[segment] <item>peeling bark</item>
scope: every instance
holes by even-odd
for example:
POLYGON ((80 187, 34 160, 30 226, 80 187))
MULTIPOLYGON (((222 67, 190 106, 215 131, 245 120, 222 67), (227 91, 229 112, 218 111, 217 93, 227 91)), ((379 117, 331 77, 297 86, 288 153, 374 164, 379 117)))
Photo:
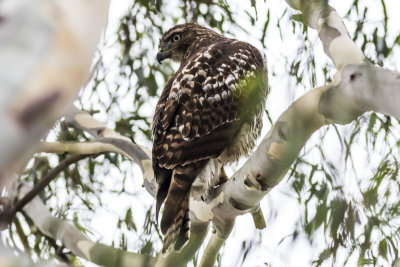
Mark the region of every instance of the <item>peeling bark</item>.
POLYGON ((323 93, 333 86, 326 86, 312 90, 299 99, 286 110, 277 121, 256 150, 241 168, 225 183, 216 189, 211 195, 217 195, 222 191, 224 196, 224 201, 212 210, 214 215, 213 222, 219 236, 224 238, 230 233, 234 221, 237 216, 248 213, 257 208, 261 199, 276 185, 281 181, 302 147, 312 134, 322 126, 329 122, 318 111, 318 103, 323 93))
POLYGON ((358 48, 351 38, 342 20, 337 12, 332 7, 327 4, 328 1, 302 0, 285 0, 294 9, 301 11, 303 17, 303 21, 310 27, 318 31, 319 36, 324 48, 325 53, 330 57, 339 71, 347 64, 362 64, 366 63, 366 59, 360 48, 358 48))
POLYGON ((400 73, 395 72, 388 70, 369 64, 363 65, 349 65, 344 68, 341 74, 341 82, 326 92, 322 97, 319 106, 319 112, 339 123, 348 123, 353 120, 366 111, 372 111, 395 117, 400 120, 400 111, 398 104, 400 97, 400 73))

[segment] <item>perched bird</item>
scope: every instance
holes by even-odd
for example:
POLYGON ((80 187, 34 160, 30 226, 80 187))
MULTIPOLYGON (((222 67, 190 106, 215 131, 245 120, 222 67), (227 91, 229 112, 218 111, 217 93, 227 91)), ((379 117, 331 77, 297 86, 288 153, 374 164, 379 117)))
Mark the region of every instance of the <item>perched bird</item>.
POLYGON ((165 201, 161 224, 161 229, 164 236, 163 252, 173 243, 176 251, 188 240, 190 227, 189 210, 189 197, 192 190, 192 197, 206 196, 209 189, 215 186, 224 174, 222 167, 228 163, 237 161, 240 156, 248 155, 261 131, 263 110, 267 93, 267 68, 265 59, 257 48, 248 43, 229 38, 193 22, 174 26, 160 37, 157 59, 160 63, 167 58, 180 62, 180 67, 166 85, 156 106, 152 129, 153 139, 152 159, 153 167, 158 186, 156 209, 157 217, 163 201, 165 201))

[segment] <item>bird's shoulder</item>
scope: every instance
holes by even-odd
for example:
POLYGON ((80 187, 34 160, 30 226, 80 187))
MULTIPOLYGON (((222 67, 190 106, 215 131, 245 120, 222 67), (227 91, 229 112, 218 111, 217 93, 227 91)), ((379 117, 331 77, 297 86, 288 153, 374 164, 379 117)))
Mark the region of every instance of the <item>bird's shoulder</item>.
POLYGON ((158 158, 158 163, 166 168, 171 168, 178 164, 187 164, 195 160, 218 156, 234 137, 238 127, 233 125, 238 123, 241 102, 239 100, 243 91, 242 83, 258 69, 263 68, 261 56, 257 49, 247 43, 231 39, 227 39, 216 42, 197 50, 187 59, 183 61, 179 69, 168 83, 160 99, 160 106, 153 134, 155 140, 154 145, 154 156, 158 158), (193 150, 194 147, 202 147, 202 150, 193 150))

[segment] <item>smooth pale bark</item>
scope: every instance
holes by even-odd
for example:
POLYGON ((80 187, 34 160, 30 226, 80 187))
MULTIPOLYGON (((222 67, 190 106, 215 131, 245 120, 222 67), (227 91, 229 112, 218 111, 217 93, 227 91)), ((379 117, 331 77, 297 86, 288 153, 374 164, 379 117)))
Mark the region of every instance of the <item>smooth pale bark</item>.
POLYGON ((212 234, 211 238, 206 247, 199 265, 197 266, 200 267, 205 267, 214 266, 215 261, 216 262, 219 251, 223 245, 226 239, 220 237, 216 234, 212 234))
POLYGON ((203 222, 192 222, 191 227, 190 240, 178 251, 176 251, 170 247, 165 254, 159 253, 155 267, 168 267, 172 266, 177 267, 181 267, 186 266, 193 257, 203 243, 205 238, 207 235, 209 227, 209 222, 201 223, 203 222))
POLYGON ((400 94, 400 73, 388 70, 368 64, 362 65, 347 65, 340 74, 342 78, 340 83, 329 90, 323 96, 319 104, 319 109, 321 113, 339 123, 348 123, 356 117, 367 111, 372 111, 395 117, 400 120, 400 110, 399 106, 400 94))
POLYGON ((341 18, 334 8, 328 5, 327 1, 319 0, 321 1, 309 0, 285 0, 294 9, 301 11, 303 18, 303 22, 307 24, 310 27, 318 31, 319 37, 323 45, 325 53, 330 57, 339 71, 343 69, 346 64, 364 64, 366 60, 365 56, 360 49, 352 40, 341 18))
POLYGON ((102 32, 107 22, 109 0, 81 0, 57 1, 51 0, 17 1, 9 0, 2 4, 6 7, 0 14, 2 21, 0 25, 0 80, 2 97, 0 101, 0 124, 3 128, 0 132, 0 181, 9 178, 12 172, 18 171, 34 152, 34 146, 53 124, 58 119, 64 114, 75 99, 79 90, 87 80, 90 73, 90 65, 102 32))
POLYGON ((121 154, 129 158, 134 161, 129 155, 122 150, 110 144, 99 142, 71 142, 67 143, 55 142, 41 142, 36 151, 37 152, 51 153, 60 154, 68 153, 69 154, 94 154, 108 152, 113 152, 121 154))
POLYGON ((213 221, 218 233, 222 238, 229 234, 236 216, 249 212, 257 206, 262 198, 276 185, 280 182, 304 145, 312 134, 327 123, 348 123, 367 111, 374 111, 393 116, 400 120, 400 109, 397 104, 400 97, 400 74, 369 65, 348 65, 341 72, 342 79, 340 83, 336 85, 332 84, 311 90, 290 106, 280 117, 257 149, 240 169, 224 184, 212 192, 212 200, 206 200, 211 203, 222 195, 224 199, 210 209, 214 216, 213 221))

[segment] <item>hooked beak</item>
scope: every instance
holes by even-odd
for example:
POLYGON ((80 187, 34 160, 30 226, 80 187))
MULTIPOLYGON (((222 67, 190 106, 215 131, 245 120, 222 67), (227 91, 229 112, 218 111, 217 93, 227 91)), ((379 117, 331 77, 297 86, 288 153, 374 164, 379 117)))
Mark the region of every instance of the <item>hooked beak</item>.
POLYGON ((156 56, 157 61, 161 64, 162 64, 162 61, 170 56, 170 53, 166 52, 162 52, 162 51, 160 48, 156 56))

